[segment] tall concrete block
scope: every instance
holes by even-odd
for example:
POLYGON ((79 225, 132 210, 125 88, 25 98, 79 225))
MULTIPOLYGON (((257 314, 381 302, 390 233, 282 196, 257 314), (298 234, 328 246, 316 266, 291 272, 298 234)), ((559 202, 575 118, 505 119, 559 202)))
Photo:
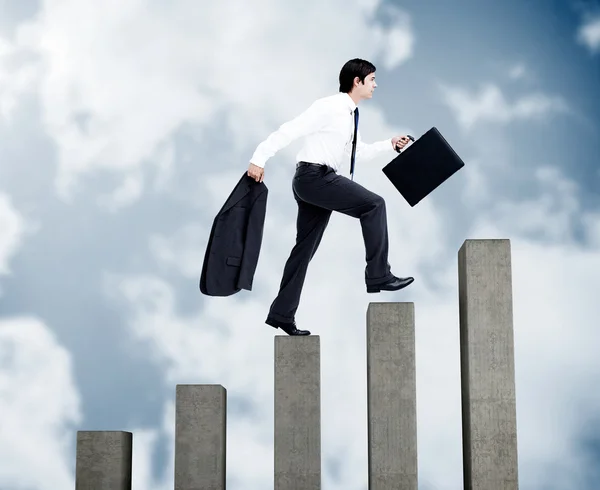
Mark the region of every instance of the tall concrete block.
POLYGON ((175 490, 226 490, 226 417, 227 413, 226 396, 226 389, 220 385, 204 385, 176 385, 175 470, 175 490))
POLYGON ((321 439, 320 374, 320 336, 293 337, 287 336, 275 336, 274 375, 274 490, 321 490, 321 439))
POLYGON ((518 471, 516 411, 511 263, 510 240, 466 240, 458 252, 460 336, 462 403, 464 488, 468 490, 518 490, 518 471))
POLYGON ((131 490, 132 480, 132 444, 133 436, 131 432, 115 431, 78 431, 76 447, 76 490, 131 490))
POLYGON ((414 303, 370 303, 367 312, 367 383, 368 445, 368 472, 369 490, 418 490, 416 395, 415 342, 414 303))

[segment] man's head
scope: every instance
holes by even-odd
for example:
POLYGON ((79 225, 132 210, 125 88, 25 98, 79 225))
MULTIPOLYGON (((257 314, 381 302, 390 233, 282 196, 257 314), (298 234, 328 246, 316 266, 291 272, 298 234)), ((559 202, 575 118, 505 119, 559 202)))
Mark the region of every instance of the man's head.
POLYGON ((345 63, 340 72, 339 77, 339 91, 347 93, 357 102, 362 99, 371 98, 376 85, 375 80, 375 75, 376 67, 371 63, 365 60, 359 59, 352 59, 345 63))

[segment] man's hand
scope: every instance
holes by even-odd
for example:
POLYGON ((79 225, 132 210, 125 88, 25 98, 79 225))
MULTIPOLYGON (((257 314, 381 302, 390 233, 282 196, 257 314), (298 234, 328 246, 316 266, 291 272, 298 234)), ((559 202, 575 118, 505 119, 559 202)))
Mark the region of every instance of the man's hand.
POLYGON ((264 178, 264 168, 262 168, 254 164, 250 163, 248 170, 248 176, 252 178, 257 182, 262 182, 264 178))
POLYGON ((398 137, 393 137, 392 140, 392 144, 393 148, 397 151, 402 149, 412 140, 407 136, 400 136, 398 137))

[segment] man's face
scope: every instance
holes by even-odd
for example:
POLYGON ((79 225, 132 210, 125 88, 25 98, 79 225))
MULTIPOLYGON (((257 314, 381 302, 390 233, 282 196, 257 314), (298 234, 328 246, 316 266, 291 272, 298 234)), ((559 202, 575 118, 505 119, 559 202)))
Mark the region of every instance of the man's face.
POLYGON ((372 97, 374 91, 377 86, 375 79, 375 73, 372 73, 364 78, 364 83, 359 83, 356 89, 359 93, 362 99, 367 99, 372 97))

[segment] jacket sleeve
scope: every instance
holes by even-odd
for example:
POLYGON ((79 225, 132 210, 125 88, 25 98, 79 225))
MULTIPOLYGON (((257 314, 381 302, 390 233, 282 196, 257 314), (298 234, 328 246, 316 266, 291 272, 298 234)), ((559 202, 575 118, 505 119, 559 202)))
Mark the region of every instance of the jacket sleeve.
POLYGON ((252 290, 252 284, 258 261, 262 242, 263 233, 266 210, 267 196, 268 192, 266 188, 259 195, 253 204, 250 211, 246 233, 246 239, 241 264, 241 268, 237 286, 242 289, 252 290))

